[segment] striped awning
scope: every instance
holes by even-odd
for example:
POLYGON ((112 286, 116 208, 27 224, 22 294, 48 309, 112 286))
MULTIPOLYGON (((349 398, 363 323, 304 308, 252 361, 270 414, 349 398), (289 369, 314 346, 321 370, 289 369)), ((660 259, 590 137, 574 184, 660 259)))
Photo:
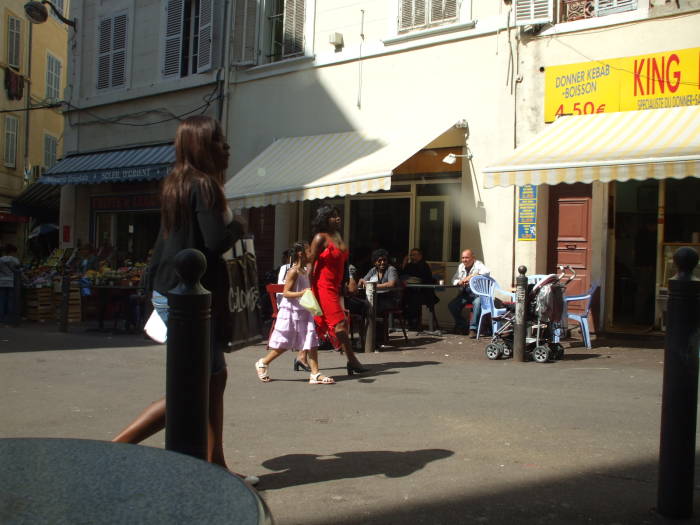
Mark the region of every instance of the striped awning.
POLYGON ((225 194, 233 208, 238 209, 364 193, 390 189, 392 170, 450 128, 458 119, 453 116, 438 124, 411 129, 405 127, 378 135, 361 131, 284 138, 275 141, 245 166, 226 183, 225 194))
POLYGON ((700 177, 700 106, 563 117, 551 124, 531 141, 518 148, 498 164, 484 169, 484 187, 536 184, 551 184, 601 181, 603 182, 653 179, 700 177))
POLYGON ((164 178, 175 159, 174 147, 171 143, 166 145, 148 146, 72 155, 67 156, 43 174, 38 181, 39 183, 59 185, 68 184, 92 184, 110 182, 123 182, 164 178))

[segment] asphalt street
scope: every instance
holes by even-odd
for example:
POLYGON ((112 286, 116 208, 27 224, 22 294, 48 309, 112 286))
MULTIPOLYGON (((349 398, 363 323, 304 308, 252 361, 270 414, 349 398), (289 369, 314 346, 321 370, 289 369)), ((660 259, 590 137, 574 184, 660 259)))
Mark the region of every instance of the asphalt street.
MULTIPOLYGON (((336 386, 309 385, 307 373, 292 371, 292 355, 284 355, 271 366, 272 383, 259 383, 252 363, 266 351, 262 344, 227 355, 229 379, 226 395, 224 442, 230 468, 261 477, 259 489, 278 524, 459 523, 500 524, 654 524, 667 522, 655 513, 663 354, 660 340, 599 340, 590 352, 574 341, 562 361, 544 364, 488 360, 483 354, 484 343, 453 335, 438 337, 409 333, 409 346, 397 334, 384 352, 358 355, 371 372, 347 377, 342 356, 334 352, 320 352, 321 368, 337 380, 336 386)), ((140 336, 85 332, 85 326, 72 326, 69 334, 61 334, 51 325, 26 324, 18 328, 0 327, 0 437, 67 437, 109 440, 149 402, 164 395, 165 347, 149 343, 140 336)), ((144 442, 147 446, 164 447, 163 432, 144 442)), ((695 508, 700 515, 700 480, 696 479, 695 508)))

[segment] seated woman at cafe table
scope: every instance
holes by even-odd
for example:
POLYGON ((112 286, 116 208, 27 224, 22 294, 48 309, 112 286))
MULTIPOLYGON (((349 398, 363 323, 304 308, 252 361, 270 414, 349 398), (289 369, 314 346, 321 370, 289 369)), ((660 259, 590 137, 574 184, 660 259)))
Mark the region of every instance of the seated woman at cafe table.
MULTIPOLYGON (((433 284, 434 280, 431 268, 424 259, 422 250, 414 247, 404 259, 401 274, 401 280, 408 284, 412 283, 421 284, 433 284)), ((439 300, 432 289, 412 289, 408 288, 405 290, 404 313, 405 317, 408 321, 409 327, 414 330, 420 330, 420 311, 422 304, 430 307, 436 304, 439 300)))
POLYGON ((374 267, 359 281, 359 286, 364 287, 367 282, 376 282, 377 297, 376 308, 376 313, 380 314, 386 310, 397 307, 400 295, 396 290, 390 290, 399 286, 399 274, 395 267, 389 264, 389 256, 387 251, 383 249, 377 249, 372 252, 371 259, 374 267))

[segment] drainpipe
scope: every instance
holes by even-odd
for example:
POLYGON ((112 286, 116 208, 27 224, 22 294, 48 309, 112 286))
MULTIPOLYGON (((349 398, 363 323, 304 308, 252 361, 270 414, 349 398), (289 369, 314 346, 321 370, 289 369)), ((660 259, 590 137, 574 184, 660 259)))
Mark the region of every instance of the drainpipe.
POLYGON ((24 166, 25 174, 29 163, 29 136, 31 112, 30 110, 31 104, 32 73, 31 69, 32 65, 32 47, 33 25, 32 23, 28 24, 28 48, 27 71, 27 90, 25 107, 26 109, 25 113, 24 146, 24 166))
POLYGON ((223 65, 223 78, 219 78, 219 97, 217 113, 217 118, 226 134, 226 129, 228 113, 228 92, 230 68, 230 39, 231 23, 229 13, 230 0, 226 0, 224 6, 224 27, 222 39, 221 54, 221 61, 223 65))

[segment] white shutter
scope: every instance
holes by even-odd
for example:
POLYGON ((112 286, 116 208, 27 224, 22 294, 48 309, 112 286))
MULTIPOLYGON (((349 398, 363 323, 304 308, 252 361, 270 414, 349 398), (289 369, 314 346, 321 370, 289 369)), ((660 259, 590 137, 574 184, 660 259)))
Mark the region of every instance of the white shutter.
POLYGON ((110 78, 111 53, 112 33, 112 17, 100 19, 98 27, 98 52, 97 75, 97 90, 109 88, 111 83, 110 78))
POLYGON ((305 0, 285 0, 283 23, 283 39, 282 58, 296 56, 304 53, 304 38, 305 0))
POLYGON ((51 135, 45 134, 44 137, 44 167, 47 169, 51 168, 56 163, 57 149, 57 139, 51 135))
POLYGON ((603 16, 619 12, 635 10, 637 7, 637 0, 596 0, 596 5, 595 10, 596 16, 603 16))
POLYGON ((7 115, 5 117, 5 135, 4 162, 5 166, 15 168, 16 166, 17 142, 19 122, 19 119, 13 116, 7 115))
POLYGON ((514 0, 515 6, 515 24, 519 26, 526 25, 543 24, 548 23, 553 21, 553 0, 514 0))
POLYGON ((198 39, 196 74, 211 70, 213 62, 213 35, 214 0, 200 0, 198 39))
POLYGON ((62 65, 60 61, 49 53, 47 56, 45 86, 45 98, 51 100, 59 99, 61 95, 60 90, 61 69, 62 65))
POLYGON ((426 4, 426 0, 401 0, 399 19, 399 31, 404 31, 418 28, 425 27, 427 22, 426 4))
POLYGON ((21 56, 21 23, 20 19, 10 16, 8 18, 8 64, 16 70, 20 70, 21 56))
POLYGON ((124 13, 114 17, 113 28, 112 60, 111 71, 111 87, 126 86, 127 62, 128 23, 128 15, 124 13))
POLYGON ((458 9, 457 0, 432 0, 430 7, 430 24, 453 21, 457 19, 458 9))
POLYGON ((182 45, 182 39, 184 12, 184 0, 165 0, 165 24, 161 74, 163 78, 177 78, 180 76, 182 45))
POLYGON ((257 0, 236 0, 234 8, 233 31, 233 44, 232 61, 234 65, 255 64, 257 57, 257 26, 258 4, 257 0))

